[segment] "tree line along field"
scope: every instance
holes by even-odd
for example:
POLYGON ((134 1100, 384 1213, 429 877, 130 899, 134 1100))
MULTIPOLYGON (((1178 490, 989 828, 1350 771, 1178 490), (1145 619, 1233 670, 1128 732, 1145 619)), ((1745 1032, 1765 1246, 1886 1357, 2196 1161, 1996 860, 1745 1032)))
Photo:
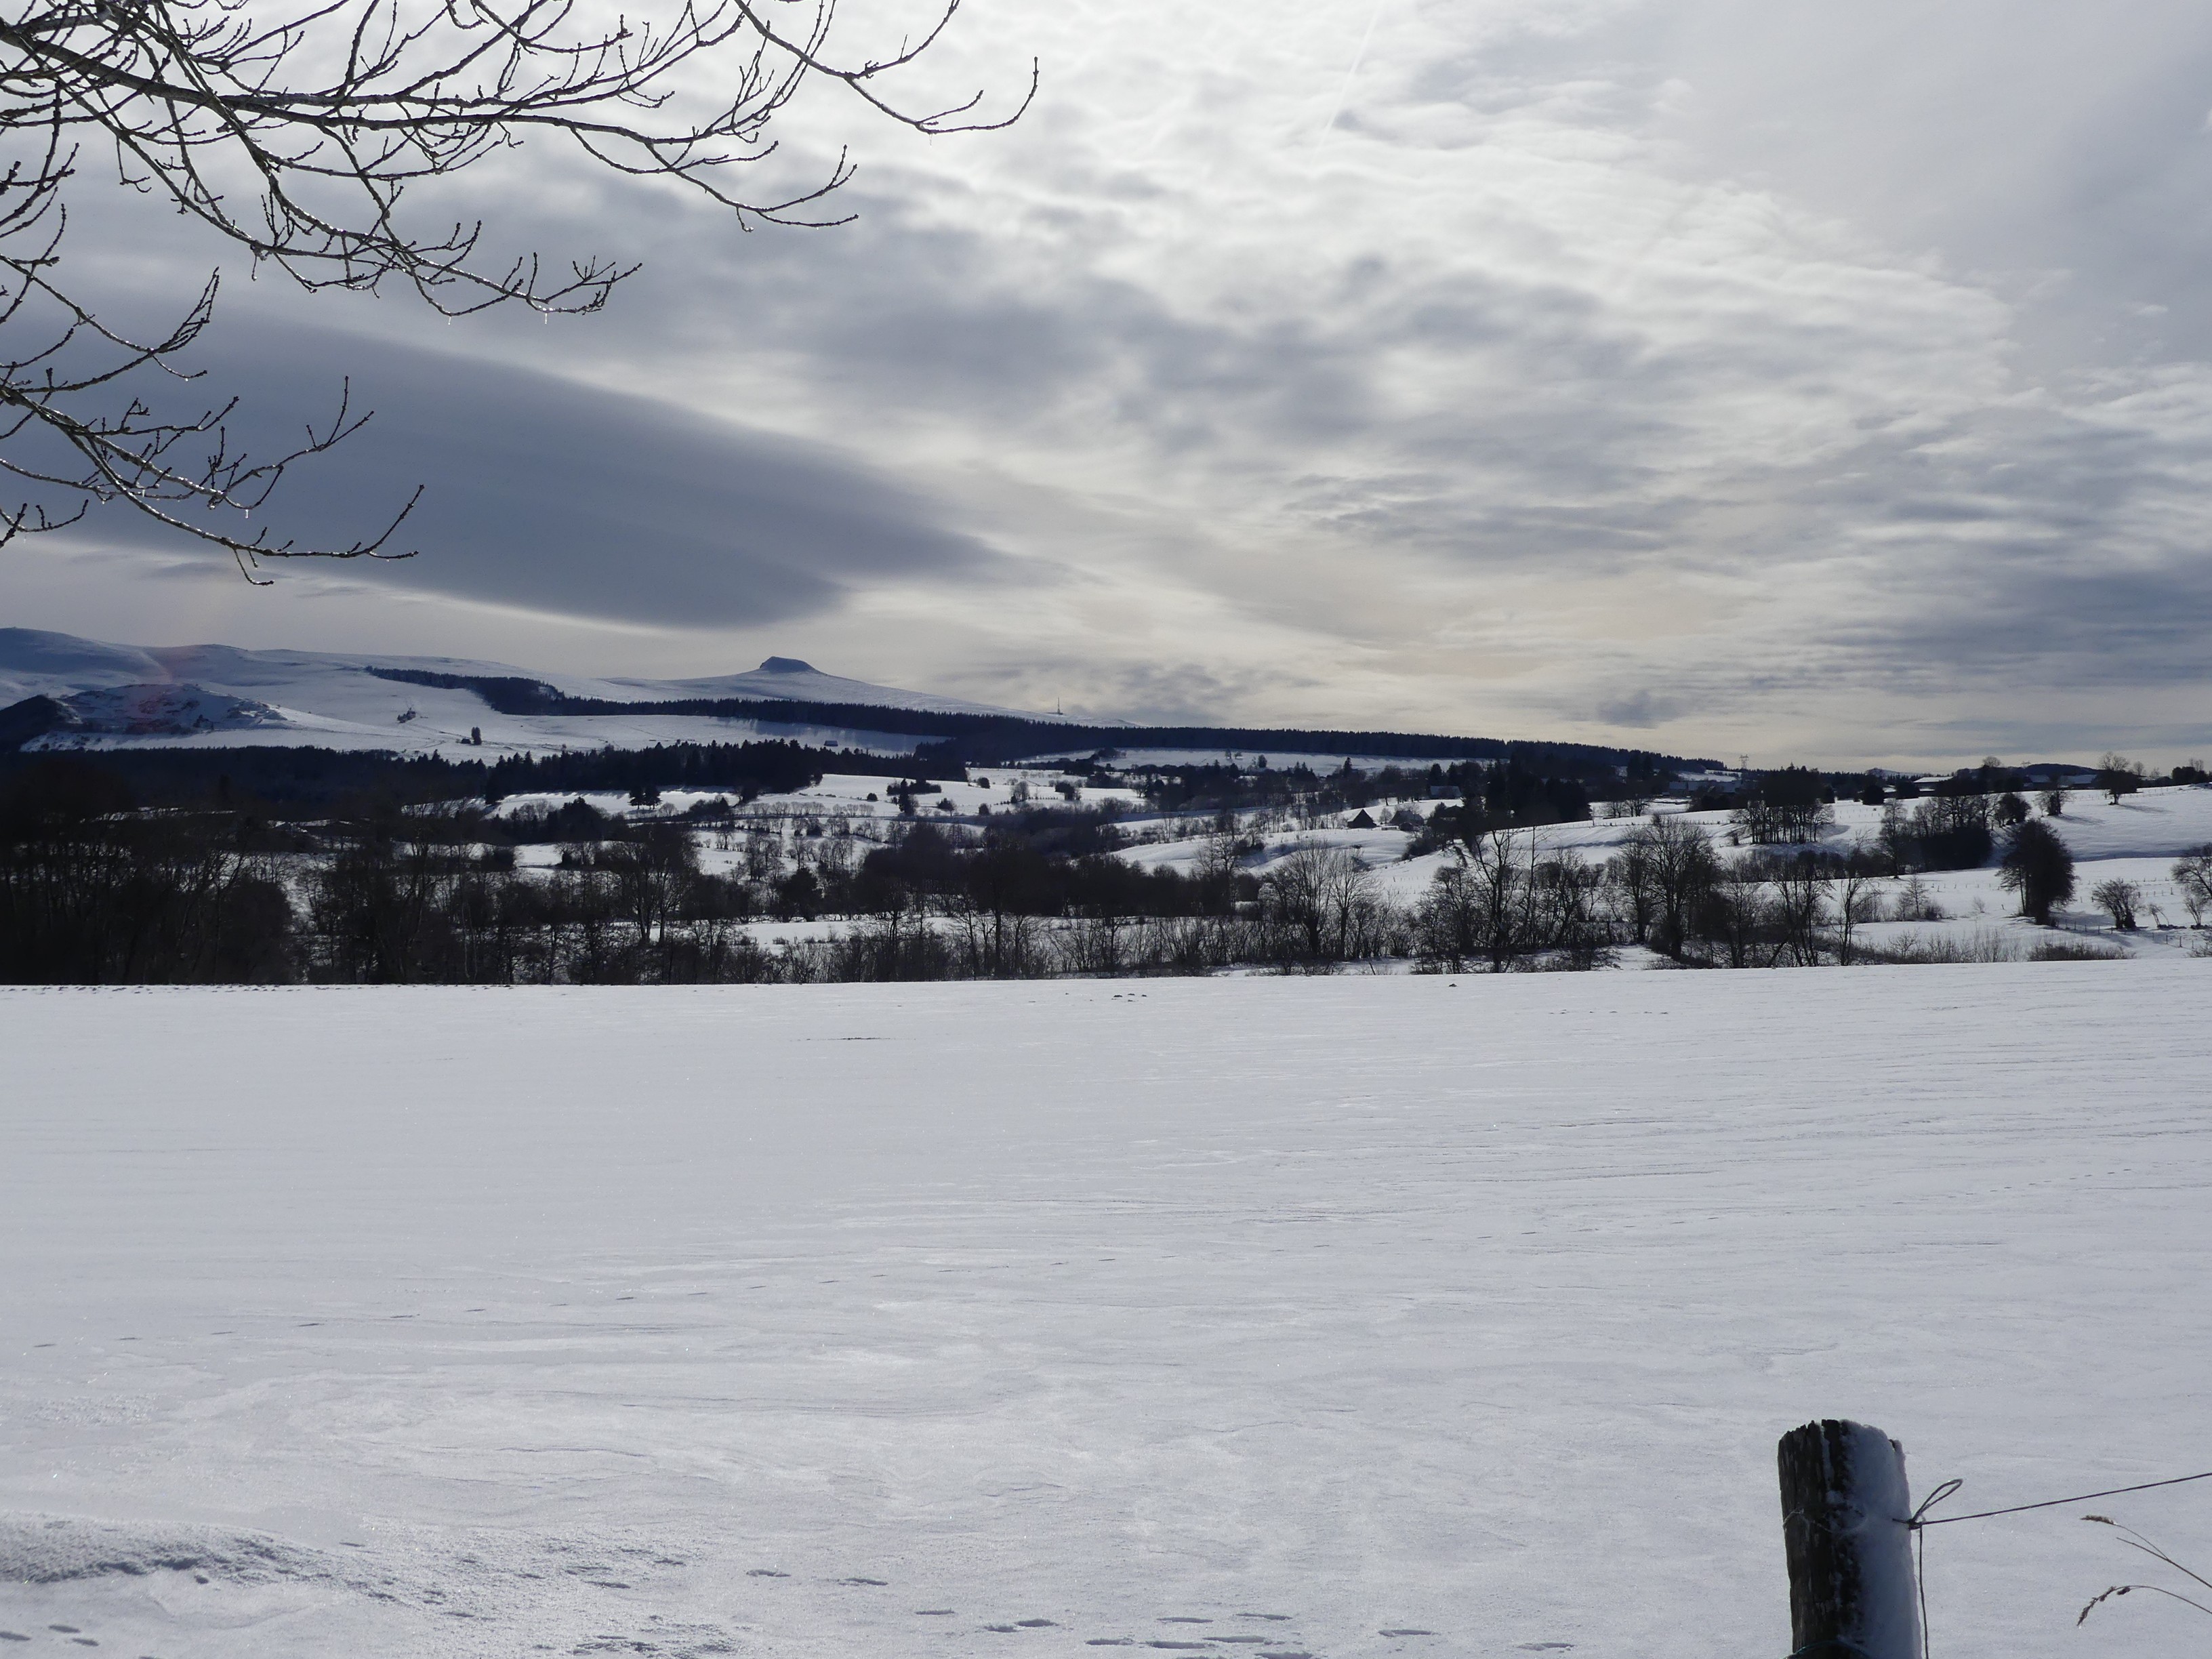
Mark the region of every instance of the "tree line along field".
POLYGON ((721 763, 745 776, 737 788, 710 788, 692 757, 665 791, 627 756, 631 787, 427 800, 356 787, 274 803, 230 784, 143 805, 127 781, 77 758, 17 766, 0 797, 0 975, 16 981, 623 983, 890 981, 1265 970, 1469 971, 1644 965, 1735 968, 2203 953, 2212 884, 2212 787, 2150 778, 2112 758, 2097 790, 2039 789, 1990 767, 1919 787, 1789 769, 1661 796, 1661 778, 1615 779, 1615 798, 1592 803, 1590 780, 1540 776, 1509 762, 1358 771, 1203 764, 1118 773, 1101 763, 942 778, 816 770, 794 744, 760 744, 721 763))

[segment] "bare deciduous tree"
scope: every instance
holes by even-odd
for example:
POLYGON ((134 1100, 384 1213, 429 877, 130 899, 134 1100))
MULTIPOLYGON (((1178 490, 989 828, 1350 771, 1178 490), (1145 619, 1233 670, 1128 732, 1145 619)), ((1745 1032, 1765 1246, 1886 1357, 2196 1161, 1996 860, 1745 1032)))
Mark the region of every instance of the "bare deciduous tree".
POLYGON ((1700 931, 1722 954, 1723 965, 1734 969, 1772 965, 1778 957, 1782 945, 1773 939, 1776 903, 1759 871, 1747 861, 1737 861, 1723 870, 1709 891, 1701 916, 1700 931))
POLYGON ((1388 947, 1390 921, 1376 892, 1372 876, 1347 849, 1309 842, 1270 866, 1261 884, 1263 913, 1278 938, 1274 954, 1285 963, 1314 965, 1356 960, 1380 953, 1388 947))
POLYGON ((1948 915, 1936 896, 1929 891, 1922 875, 1916 871, 1908 873, 1901 883, 1893 902, 1892 919, 1900 921, 1933 922, 1947 920, 1948 915))
POLYGON ((1761 774, 1749 785, 1731 816, 1732 823, 1742 838, 1760 845, 1780 842, 1799 842, 1818 839, 1822 828, 1834 820, 1823 778, 1807 768, 1790 767, 1761 774))
POLYGON ((1542 949, 1554 952, 1564 964, 1578 969, 1589 968, 1611 959, 1612 928, 1601 905, 1606 883, 1604 870, 1593 866, 1573 848, 1564 848, 1535 866, 1531 876, 1542 949))
POLYGON ((2108 751, 2100 760, 2096 782, 2097 788, 2106 794, 2111 804, 2117 805, 2124 795, 2138 793, 2146 775, 2146 767, 2116 752, 2108 751))
POLYGON ((2140 890, 2136 883, 2114 878, 2100 884, 2092 890, 2091 899, 2111 915, 2115 930, 2133 932, 2137 927, 2137 908, 2142 901, 2140 890))
POLYGON ((2202 927, 2206 913, 2212 908, 2212 845, 2183 855, 2172 867, 2172 876, 2194 926, 2202 927))
POLYGON ((1784 861, 1774 879, 1773 919, 1780 936, 1781 950, 1790 962, 1799 966, 1817 965, 1820 959, 1821 934, 1828 918, 1827 899, 1834 883, 1832 874, 1822 863, 1808 856, 1784 861))
POLYGON ((1681 815, 1656 817, 1647 828, 1632 833, 1625 842, 1621 860, 1640 860, 1639 881, 1647 884, 1650 912, 1649 941, 1654 949, 1672 957, 1680 957, 1696 918, 1713 890, 1720 874, 1719 861, 1707 832, 1681 815))
POLYGON ((958 0, 886 56, 845 60, 832 47, 833 0, 672 0, 660 15, 613 17, 566 0, 295 0, 283 10, 240 0, 35 0, 0 21, 0 466, 20 483, 18 505, 0 507, 0 542, 76 522, 94 501, 118 501, 233 554, 249 577, 259 557, 383 556, 410 501, 380 531, 341 545, 303 545, 243 525, 294 464, 339 441, 361 422, 341 392, 330 422, 287 454, 255 458, 233 446, 230 403, 166 411, 148 387, 167 377, 191 380, 177 362, 210 322, 218 286, 211 276, 169 328, 143 334, 107 322, 60 274, 69 198, 100 176, 198 223, 306 288, 374 291, 395 281, 451 317, 511 302, 546 313, 595 311, 635 265, 598 254, 550 269, 537 257, 487 253, 483 225, 416 216, 408 193, 534 138, 560 138, 614 173, 691 187, 744 225, 824 225, 824 200, 852 175, 843 156, 796 190, 752 191, 746 168, 775 152, 770 124, 809 81, 838 82, 874 115, 927 134, 1000 126, 972 100, 945 109, 895 102, 889 84, 941 37, 958 0))
POLYGON ((1465 854, 1455 842, 1413 912, 1413 932, 1415 948, 1424 962, 1437 970, 1451 973, 1465 972, 1481 951, 1480 911, 1465 854))
POLYGON ((1540 858, 1537 837, 1532 830, 1498 830, 1477 835, 1464 844, 1455 842, 1411 918, 1411 935, 1416 952, 1429 967, 1454 973, 1480 966, 1496 973, 1528 965, 1534 961, 1581 969, 1608 961, 1615 920, 1604 902, 1609 876, 1569 848, 1540 858))
POLYGON ((1629 942, 1639 946, 1647 944, 1656 917, 1658 893, 1650 850, 1640 842, 1632 838, 1607 866, 1606 878, 1613 909, 1626 933, 1629 942))

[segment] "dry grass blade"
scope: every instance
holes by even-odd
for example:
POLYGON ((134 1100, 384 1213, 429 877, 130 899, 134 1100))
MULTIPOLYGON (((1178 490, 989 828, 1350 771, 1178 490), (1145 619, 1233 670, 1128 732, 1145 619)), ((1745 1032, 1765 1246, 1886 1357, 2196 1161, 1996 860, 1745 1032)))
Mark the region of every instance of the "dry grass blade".
MULTIPOLYGON (((2090 1514, 2081 1517, 2090 1522, 2105 1525, 2121 1534, 2123 1542, 2211 1590, 2212 1580, 2185 1565, 2147 1537, 2104 1515, 2090 1514)), ((2212 1617, 2212 1607, 2176 1590, 2152 1583, 2131 1583, 2111 1586, 2090 1600, 2077 1616, 2077 1627, 2085 1622, 2090 1613, 2106 1601, 2138 1591, 2165 1596, 2212 1617)))

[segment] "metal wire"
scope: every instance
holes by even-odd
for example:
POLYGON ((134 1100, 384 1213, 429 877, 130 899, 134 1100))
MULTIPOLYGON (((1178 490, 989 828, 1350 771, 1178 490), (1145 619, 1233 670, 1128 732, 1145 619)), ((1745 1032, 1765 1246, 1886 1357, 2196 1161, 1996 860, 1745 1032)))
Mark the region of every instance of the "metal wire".
MULTIPOLYGON (((1927 1659, 1930 1640, 1927 1601, 1924 1529, 1931 1526, 2064 1506, 2102 1498, 2212 1480, 2212 1471, 2058 1498, 1950 1516, 1929 1517, 1928 1511, 1961 1490, 1963 1480, 1950 1479, 1935 1488, 1901 1522, 1911 1529, 1916 1554, 1915 1577, 1921 1628, 1923 1659, 1927 1659)), ((1849 1647, 1849 1644, 1816 1643, 1800 1651, 1808 1653, 1828 1644, 1849 1647)))
POLYGON ((1964 1482, 1955 1480, 1944 1483, 1904 1523, 1917 1528, 2065 1505, 2101 1498, 2212 1479, 2212 1470, 2197 1474, 2050 1500, 1955 1516, 1923 1519, 1927 1510, 1959 1489, 1964 1482))

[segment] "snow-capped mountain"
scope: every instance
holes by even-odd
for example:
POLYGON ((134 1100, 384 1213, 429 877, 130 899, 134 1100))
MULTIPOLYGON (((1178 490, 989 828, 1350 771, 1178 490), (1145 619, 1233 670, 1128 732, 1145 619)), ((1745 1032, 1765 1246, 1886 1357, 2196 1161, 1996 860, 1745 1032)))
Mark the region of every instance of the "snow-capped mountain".
POLYGON ((245 649, 226 646, 142 647, 97 641, 51 631, 0 627, 0 714, 37 698, 15 724, 38 730, 25 746, 51 748, 250 744, 432 750, 450 747, 540 750, 678 741, 737 741, 763 735, 907 751, 927 738, 799 717, 788 721, 685 713, 657 714, 640 705, 731 700, 793 702, 923 713, 1007 714, 1054 719, 824 673, 798 659, 774 656, 748 672, 682 680, 601 678, 471 659, 245 649), (623 706, 620 714, 563 712, 565 698, 623 706), (533 688, 548 707, 529 708, 533 688))

